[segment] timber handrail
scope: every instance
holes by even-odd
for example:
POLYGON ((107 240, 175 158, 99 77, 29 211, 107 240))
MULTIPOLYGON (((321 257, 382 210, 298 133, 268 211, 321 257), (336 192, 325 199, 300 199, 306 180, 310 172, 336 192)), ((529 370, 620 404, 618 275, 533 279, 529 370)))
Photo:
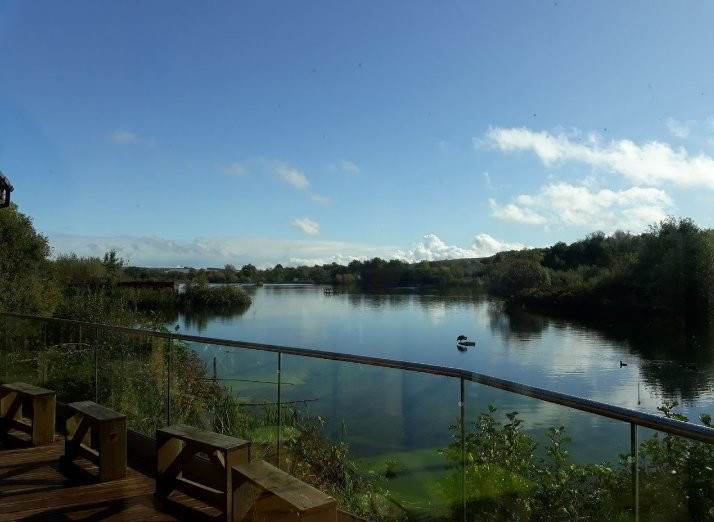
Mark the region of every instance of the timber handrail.
POLYGON ((627 422, 631 424, 707 443, 714 444, 714 428, 663 417, 648 413, 511 381, 463 369, 376 357, 319 350, 215 338, 149 330, 66 319, 45 317, 7 312, 0 312, 2 316, 28 320, 38 320, 128 334, 148 336, 262 351, 390 368, 455 378, 488 386, 616 420, 627 422))

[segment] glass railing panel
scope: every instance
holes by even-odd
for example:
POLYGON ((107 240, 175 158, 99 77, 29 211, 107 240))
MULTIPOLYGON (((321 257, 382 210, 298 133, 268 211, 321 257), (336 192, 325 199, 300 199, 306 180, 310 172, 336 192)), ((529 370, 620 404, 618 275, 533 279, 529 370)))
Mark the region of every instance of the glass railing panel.
MULTIPOLYGON (((467 383, 465 397, 465 418, 462 447, 461 426, 455 427, 449 456, 452 463, 451 489, 463 487, 466 520, 502 519, 527 520, 544 520, 557 513, 556 519, 625 520, 633 515, 632 469, 628 458, 630 453, 630 424, 474 383, 467 383)), ((461 519, 461 509, 451 513, 454 519, 461 519)))
POLYGON ((52 322, 41 319, 29 319, 4 316, 5 327, 3 343, 3 382, 26 382, 42 386, 54 390, 57 394, 57 400, 62 402, 94 398, 94 373, 93 366, 94 340, 94 330, 88 331, 78 326, 52 322))
POLYGON ((283 469, 337 498, 342 509, 372 519, 437 519, 448 513, 453 499, 440 493, 438 485, 448 472, 446 461, 440 453, 449 443, 449 426, 456 421, 459 411, 459 382, 455 379, 388 368, 295 356, 283 356, 281 379, 281 465, 283 469))
POLYGON ((41 321, 6 316, 2 318, 3 327, 2 342, 3 350, 1 359, 2 363, 2 381, 7 382, 24 382, 37 385, 43 385, 46 380, 47 364, 45 354, 45 324, 41 321))
POLYGON ((128 428, 153 437, 157 428, 167 425, 168 358, 168 340, 147 334, 135 333, 129 334, 100 329, 97 336, 96 368, 96 402, 126 415, 128 428))
POLYGON ((211 344, 178 341, 173 341, 171 369, 171 423, 182 423, 251 441, 251 455, 253 459, 262 459, 277 463, 277 441, 278 425, 277 406, 278 354, 211 344))
POLYGON ((67 403, 82 400, 94 400, 96 396, 96 383, 95 360, 97 345, 97 332, 95 328, 51 321, 46 321, 48 379, 47 387, 56 391, 58 402, 67 403))

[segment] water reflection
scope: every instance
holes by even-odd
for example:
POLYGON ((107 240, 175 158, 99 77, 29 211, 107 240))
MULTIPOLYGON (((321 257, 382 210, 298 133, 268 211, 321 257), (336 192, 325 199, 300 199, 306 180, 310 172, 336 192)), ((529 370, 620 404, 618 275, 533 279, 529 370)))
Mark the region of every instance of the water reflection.
MULTIPOLYGON (((533 341, 541 338, 546 331, 559 331, 560 336, 578 334, 597 344, 617 346, 624 350, 625 363, 619 368, 629 365, 638 367, 642 385, 655 389, 662 400, 676 400, 686 405, 692 406, 704 393, 712 394, 712 375, 714 371, 714 352, 711 348, 714 343, 713 328, 687 328, 676 322, 659 321, 646 324, 619 323, 591 320, 557 319, 520 308, 505 307, 497 302, 490 302, 488 308, 489 328, 509 342, 533 341)), ((606 350, 605 346, 594 346, 594 350, 606 350)))
POLYGON ((502 302, 493 300, 488 303, 488 309, 489 325, 492 331, 496 332, 502 337, 510 341, 523 342, 527 342, 536 339, 540 339, 544 330, 550 326, 550 320, 544 316, 531 313, 523 309, 507 309, 502 302))
MULTIPOLYGON (((203 335, 208 330, 209 324, 215 321, 227 320, 244 315, 249 310, 250 306, 237 306, 216 308, 214 309, 189 310, 181 314, 181 322, 184 331, 192 331, 203 335)), ((179 322, 179 314, 175 312, 175 316, 170 319, 169 322, 179 322)))
POLYGON ((714 338, 710 332, 686 331, 663 323, 645 324, 634 323, 615 326, 607 321, 562 319, 521 308, 509 309, 484 295, 425 295, 406 290, 392 294, 347 293, 327 295, 322 287, 310 285, 267 285, 262 288, 249 289, 254 302, 249 309, 219 314, 189 314, 180 316, 184 331, 214 337, 318 349, 458 367, 554 390, 652 412, 666 399, 675 399, 698 411, 714 410, 714 368, 710 347, 714 338), (459 350, 454 341, 462 333, 477 344, 467 350, 459 350))
POLYGON ((405 301, 402 295, 378 294, 352 293, 346 296, 351 307, 378 310, 383 308, 396 309, 401 309, 406 307, 410 304, 406 301, 405 301))

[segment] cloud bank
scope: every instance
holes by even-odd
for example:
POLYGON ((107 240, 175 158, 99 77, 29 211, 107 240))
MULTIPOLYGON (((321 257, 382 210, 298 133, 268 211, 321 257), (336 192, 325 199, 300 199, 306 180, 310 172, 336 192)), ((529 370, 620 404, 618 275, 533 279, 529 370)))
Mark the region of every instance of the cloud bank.
POLYGON ((403 250, 391 245, 374 245, 362 243, 313 239, 295 240, 255 238, 199 238, 191 240, 172 240, 156 237, 141 237, 125 236, 109 237, 48 234, 54 255, 74 253, 80 256, 102 257, 105 252, 114 249, 133 266, 167 267, 185 266, 194 267, 221 267, 229 263, 238 266, 250 263, 262 268, 271 267, 278 263, 295 266, 334 263, 347 264, 353 260, 365 260, 379 257, 386 260, 397 259, 412 262, 424 260, 433 260, 489 256, 499 251, 525 248, 522 244, 500 241, 486 234, 477 234, 467 248, 446 244, 435 235, 429 234, 409 249, 403 250))
MULTIPOLYGON (((680 187, 699 187, 714 190, 714 157, 703 153, 692 155, 683 146, 675 149, 668 144, 657 141, 650 141, 638 144, 628 139, 604 141, 596 134, 590 134, 586 136, 534 131, 524 127, 518 128, 490 128, 487 133, 485 142, 503 151, 533 151, 546 166, 571 161, 575 161, 621 175, 637 185, 654 186, 670 183, 680 187)), ((473 140, 477 146, 482 145, 483 140, 473 140)), ((674 126, 675 130, 681 133, 686 132, 681 128, 674 126)))
POLYGON ((634 232, 643 230, 649 225, 665 218, 673 203, 670 197, 661 189, 635 187, 625 190, 615 191, 606 189, 594 190, 585 186, 576 186, 563 182, 543 186, 536 195, 519 195, 513 203, 502 206, 492 199, 489 200, 493 217, 503 221, 509 221, 533 225, 549 224, 582 226, 607 231, 622 229, 634 232))
POLYGON ((518 250, 528 247, 520 243, 512 243, 500 241, 487 234, 483 233, 475 236, 470 247, 465 248, 445 244, 440 238, 433 234, 426 234, 422 240, 406 251, 397 251, 394 257, 410 262, 467 258, 486 257, 501 251, 518 250))

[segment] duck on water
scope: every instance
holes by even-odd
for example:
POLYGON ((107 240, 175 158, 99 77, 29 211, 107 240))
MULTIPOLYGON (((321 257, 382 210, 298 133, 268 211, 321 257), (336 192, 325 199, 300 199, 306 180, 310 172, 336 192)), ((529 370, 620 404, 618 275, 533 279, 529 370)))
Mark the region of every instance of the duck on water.
POLYGON ((475 342, 473 341, 468 341, 466 336, 462 334, 457 337, 457 347, 475 346, 475 342))

